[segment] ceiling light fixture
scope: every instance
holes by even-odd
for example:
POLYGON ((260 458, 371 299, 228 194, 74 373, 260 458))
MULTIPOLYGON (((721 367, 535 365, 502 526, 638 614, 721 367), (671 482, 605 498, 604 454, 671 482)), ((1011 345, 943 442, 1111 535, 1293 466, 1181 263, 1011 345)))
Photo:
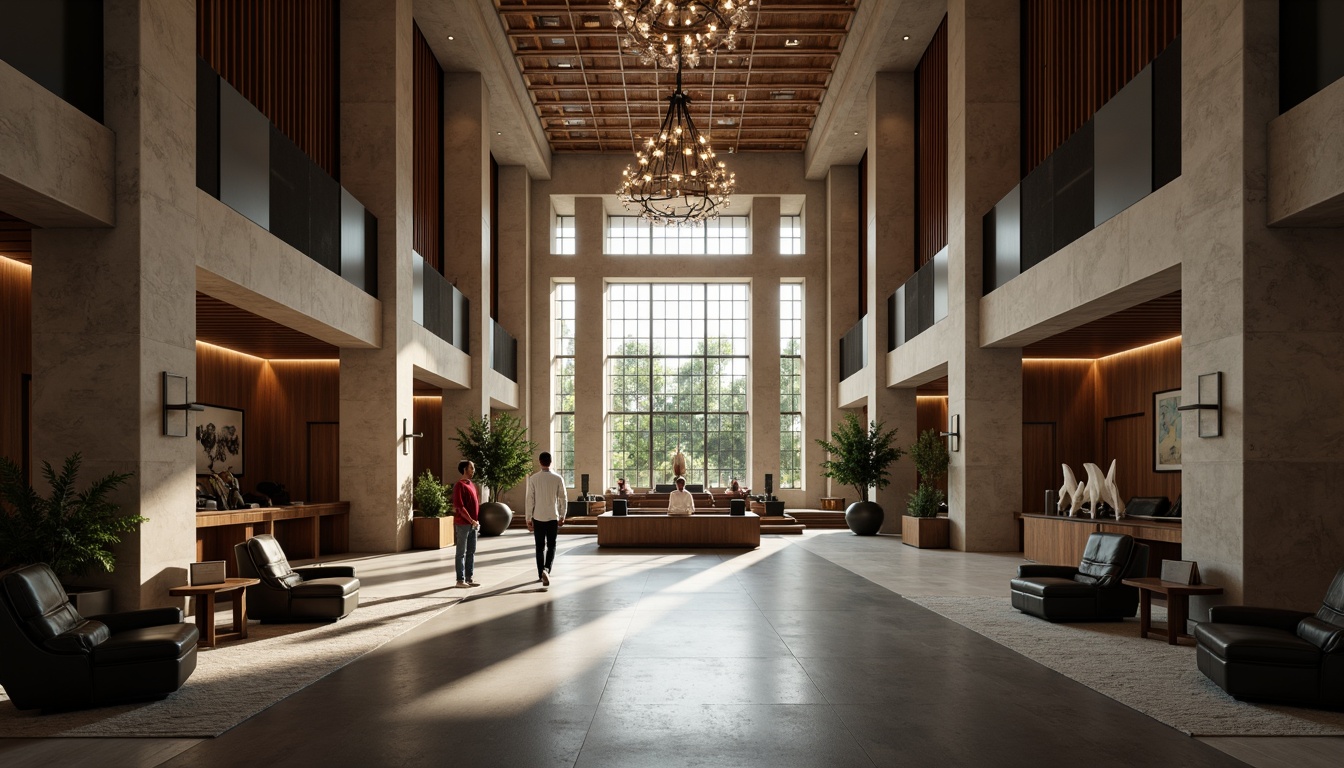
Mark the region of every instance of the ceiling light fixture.
POLYGON ((911 40, 909 35, 905 35, 901 38, 905 41, 911 40))
POLYGON ((735 174, 729 172, 722 161, 718 161, 707 137, 698 132, 691 119, 688 98, 682 89, 682 71, 678 66, 676 90, 669 99, 669 108, 657 135, 646 140, 643 149, 636 151, 637 165, 627 167, 622 173, 622 181, 617 193, 625 207, 657 225, 692 225, 716 218, 721 210, 729 205, 735 185, 735 174))
POLYGON ((729 50, 736 50, 739 31, 751 25, 751 9, 757 0, 608 0, 615 17, 614 24, 619 29, 624 28, 629 34, 622 39, 622 47, 638 55, 643 63, 653 62, 664 68, 680 68, 679 60, 692 67, 698 66, 701 54, 714 51, 721 45, 729 50))
POLYGON ((801 43, 799 39, 794 38, 786 39, 784 45, 787 47, 799 47, 801 43))

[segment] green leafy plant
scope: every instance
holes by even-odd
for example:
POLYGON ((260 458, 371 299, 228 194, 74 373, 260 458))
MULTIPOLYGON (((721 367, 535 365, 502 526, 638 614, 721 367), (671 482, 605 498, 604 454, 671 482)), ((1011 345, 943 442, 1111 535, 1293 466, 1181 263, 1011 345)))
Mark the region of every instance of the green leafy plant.
POLYGON ((415 506, 421 517, 436 518, 445 516, 451 512, 452 508, 448 489, 434 476, 430 470, 426 469, 416 482, 413 494, 415 506))
POLYGON ((919 475, 920 483, 915 493, 910 494, 907 506, 907 514, 914 517, 936 517, 940 505, 944 500, 944 493, 935 486, 947 473, 950 462, 950 457, 945 442, 938 434, 936 430, 924 430, 908 451, 919 475))
POLYGON ((526 429, 521 420, 505 412, 492 417, 473 418, 465 431, 458 427, 456 442, 463 458, 474 463, 476 470, 475 480, 490 491, 490 501, 498 501, 501 495, 517 485, 527 477, 532 467, 532 458, 537 445, 526 437, 526 429))
POLYGON ((0 568, 23 564, 46 563, 61 577, 79 577, 95 565, 110 573, 114 570, 115 560, 111 548, 119 543, 123 535, 134 530, 148 519, 138 515, 121 515, 119 506, 107 497, 133 475, 126 473, 111 473, 95 481, 84 491, 76 491, 77 476, 81 463, 81 454, 76 453, 66 459, 59 476, 45 460, 41 472, 51 489, 50 498, 43 498, 28 483, 21 468, 7 458, 0 458, 0 499, 6 508, 0 511, 0 568))
POLYGON ((821 465, 823 476, 853 488, 863 501, 869 501, 869 487, 881 489, 889 485, 888 467, 905 453, 902 449, 894 445, 897 432, 895 428, 885 431, 882 424, 873 421, 867 429, 855 414, 850 412, 832 432, 830 441, 818 439, 814 442, 830 456, 821 465))

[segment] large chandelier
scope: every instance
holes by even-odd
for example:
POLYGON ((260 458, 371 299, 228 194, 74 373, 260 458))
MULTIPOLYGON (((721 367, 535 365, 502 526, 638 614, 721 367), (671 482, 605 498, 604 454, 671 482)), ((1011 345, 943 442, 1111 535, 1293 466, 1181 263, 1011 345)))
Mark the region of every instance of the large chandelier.
POLYGON ((750 25, 750 10, 757 0, 610 0, 610 6, 616 17, 614 26, 627 28, 629 35, 622 40, 622 45, 640 56, 642 63, 654 62, 665 68, 679 67, 681 61, 692 67, 698 66, 701 53, 715 51, 721 44, 729 50, 735 50, 739 30, 750 25))
POLYGON ((682 90, 681 72, 678 68, 676 90, 669 99, 669 109, 657 135, 648 139, 642 149, 636 151, 637 166, 626 166, 618 193, 627 210, 637 210, 640 216, 658 225, 687 225, 717 218, 721 209, 726 208, 735 185, 735 174, 728 172, 724 163, 717 160, 708 138, 697 131, 689 114, 689 99, 682 90))

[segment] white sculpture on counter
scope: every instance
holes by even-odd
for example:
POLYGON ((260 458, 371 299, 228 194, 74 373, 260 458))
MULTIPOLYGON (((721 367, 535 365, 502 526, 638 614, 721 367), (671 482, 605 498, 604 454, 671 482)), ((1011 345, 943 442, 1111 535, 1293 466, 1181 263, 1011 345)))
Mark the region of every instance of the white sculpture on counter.
POLYGON ((1110 505, 1116 512, 1117 519, 1125 517, 1124 504, 1121 499, 1116 479, 1117 461, 1113 460, 1106 475, 1103 477, 1099 466, 1090 462, 1084 465, 1088 478, 1086 482, 1088 499, 1091 507, 1091 515, 1094 519, 1099 517, 1099 502, 1104 502, 1110 505))
POLYGON ((1072 517, 1080 517, 1083 505, 1087 499, 1089 489, 1086 481, 1079 481, 1073 497, 1069 515, 1072 517))
POLYGON ((1079 489, 1079 485, 1070 466, 1064 463, 1062 467, 1064 479, 1063 484, 1058 492, 1057 511, 1062 513, 1067 508, 1071 508, 1078 493, 1079 489))

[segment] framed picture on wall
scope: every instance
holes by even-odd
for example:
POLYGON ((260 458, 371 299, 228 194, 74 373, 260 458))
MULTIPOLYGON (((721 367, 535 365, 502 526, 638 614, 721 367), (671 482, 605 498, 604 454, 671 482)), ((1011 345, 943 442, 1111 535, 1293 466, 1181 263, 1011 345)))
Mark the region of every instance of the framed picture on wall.
POLYGON ((227 470, 238 477, 244 475, 244 410, 210 405, 205 405, 204 410, 196 415, 196 474, 210 474, 227 470))
POLYGON ((1181 470, 1181 425, 1181 415, 1178 409, 1181 402, 1181 389, 1154 392, 1152 409, 1154 445, 1154 472, 1175 472, 1181 470))

